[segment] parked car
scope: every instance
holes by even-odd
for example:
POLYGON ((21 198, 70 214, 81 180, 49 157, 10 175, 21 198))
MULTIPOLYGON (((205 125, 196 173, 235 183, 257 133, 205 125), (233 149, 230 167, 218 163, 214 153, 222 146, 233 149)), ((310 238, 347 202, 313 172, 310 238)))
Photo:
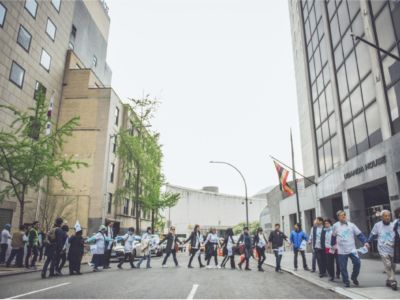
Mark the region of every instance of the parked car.
POLYGON ((159 235, 155 234, 154 234, 150 237, 152 238, 151 243, 152 243, 151 248, 151 255, 154 256, 158 257, 162 256, 163 252, 160 245, 158 245, 160 241, 160 239, 159 235))
MULTIPOLYGON (((124 249, 125 241, 117 241, 119 242, 114 241, 110 260, 113 261, 118 261, 120 256, 124 255, 124 249)), ((136 255, 136 248, 139 244, 140 246, 141 238, 141 237, 137 235, 134 237, 133 252, 135 257, 136 255)))

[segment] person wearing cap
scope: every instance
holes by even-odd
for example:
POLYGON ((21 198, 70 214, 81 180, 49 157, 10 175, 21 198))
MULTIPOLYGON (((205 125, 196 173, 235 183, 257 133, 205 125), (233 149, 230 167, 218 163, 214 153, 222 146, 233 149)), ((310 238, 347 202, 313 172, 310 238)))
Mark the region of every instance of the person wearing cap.
POLYGON ((69 245, 68 258, 67 256, 69 263, 69 274, 72 275, 82 275, 81 271, 80 273, 81 262, 84 252, 84 240, 82 236, 82 229, 79 223, 80 222, 77 222, 74 227, 75 231, 75 234, 70 237, 68 241, 69 245))
POLYGON ((33 222, 28 234, 28 238, 27 253, 25 259, 25 267, 28 268, 36 268, 36 261, 38 256, 39 238, 38 233, 39 227, 39 223, 40 222, 37 221, 33 222), (33 253, 33 257, 29 266, 29 260, 31 257, 33 253))
POLYGON ((356 286, 359 286, 358 276, 360 272, 361 262, 357 250, 355 243, 355 235, 364 245, 364 247, 369 248, 368 242, 366 238, 359 228, 354 224, 348 221, 347 220, 346 214, 342 209, 337 212, 338 221, 333 225, 331 243, 332 246, 337 245, 338 254, 341 274, 343 282, 346 287, 350 287, 350 283, 347 268, 348 259, 352 260, 353 267, 353 271, 351 275, 351 279, 356 286))
POLYGON ((1 233, 0 246, 0 264, 4 264, 5 262, 6 254, 8 247, 8 243, 11 238, 10 229, 11 231, 11 226, 10 224, 6 224, 5 223, 4 228, 1 233))
POLYGON ((394 223, 391 222, 391 212, 388 210, 383 210, 381 213, 381 221, 377 222, 374 226, 370 234, 368 241, 370 243, 377 238, 378 242, 378 251, 385 269, 387 275, 386 286, 392 288, 393 290, 397 290, 397 283, 395 275, 396 267, 394 260, 394 242, 395 238, 394 223))
POLYGON ((112 242, 113 240, 108 237, 107 238, 106 232, 107 234, 107 227, 103 225, 101 225, 98 232, 93 236, 88 239, 87 242, 88 243, 94 242, 96 247, 95 246, 95 251, 93 251, 93 260, 94 266, 93 271, 95 272, 99 271, 99 267, 102 268, 104 267, 104 259, 106 248, 106 242, 112 242))
POLYGON ((293 249, 294 257, 294 270, 297 271, 298 267, 298 255, 299 251, 302 258, 303 269, 308 271, 309 269, 307 265, 307 263, 305 255, 305 249, 308 238, 306 234, 302 229, 302 227, 300 223, 296 223, 294 226, 294 230, 291 232, 290 237, 290 241, 292 245, 293 249))

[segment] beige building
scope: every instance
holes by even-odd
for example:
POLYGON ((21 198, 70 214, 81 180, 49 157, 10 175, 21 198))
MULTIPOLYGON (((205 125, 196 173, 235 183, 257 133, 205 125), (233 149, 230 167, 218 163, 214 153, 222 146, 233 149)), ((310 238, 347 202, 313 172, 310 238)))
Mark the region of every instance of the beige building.
MULTIPOLYGON (((38 219, 44 223, 53 223, 55 216, 63 216, 71 226, 78 219, 85 230, 93 233, 104 219, 112 219, 117 221, 117 227, 127 228, 134 225, 137 212, 131 209, 131 202, 118 204, 114 202, 114 193, 122 177, 115 154, 115 141, 113 137, 120 127, 129 124, 123 103, 110 87, 112 73, 106 62, 110 20, 105 0, 77 1, 48 0, 44 1, 33 0, 13 1, 1 0, 0 8, 0 103, 12 105, 22 110, 34 105, 34 91, 41 87, 46 93, 46 98, 54 97, 54 106, 52 116, 55 121, 62 123, 76 116, 80 116, 80 124, 66 144, 63 155, 73 155, 75 159, 86 162, 88 166, 65 176, 72 189, 63 190, 59 183, 49 181, 49 194, 29 191, 27 199, 24 221, 28 223, 38 219)), ((6 223, 18 224, 19 206, 16 199, 8 199, 0 204, 0 227, 6 223)), ((14 120, 11 116, 0 110, 0 130, 7 130, 9 125, 14 120)), ((43 186, 47 186, 47 181, 43 180, 43 186)), ((143 227, 148 224, 144 218, 143 227)))
MULTIPOLYGON (((25 1, 0 1, 0 103, 10 105, 22 110, 34 106, 34 92, 41 86, 45 92, 48 99, 54 93, 54 103, 53 116, 57 118, 62 89, 62 81, 64 74, 65 57, 68 47, 70 32, 74 10, 74 2, 57 0, 41 1, 29 0, 25 1)), ((6 199, 0 206, 0 227, 5 223, 18 224, 19 206, 15 199, 6 199)), ((37 193, 33 191, 28 191, 25 218, 27 222, 33 221, 36 215, 37 193)), ((7 130, 14 117, 0 109, 0 130, 7 130)))

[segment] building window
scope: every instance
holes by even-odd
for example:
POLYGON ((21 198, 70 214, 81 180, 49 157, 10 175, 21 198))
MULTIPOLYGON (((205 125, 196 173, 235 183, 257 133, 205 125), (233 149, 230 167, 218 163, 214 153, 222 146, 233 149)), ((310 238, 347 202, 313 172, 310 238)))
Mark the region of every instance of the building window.
POLYGON ((113 195, 112 193, 108 193, 108 200, 107 209, 107 213, 110 214, 112 210, 112 203, 113 195))
POLYGON ((73 25, 72 26, 71 33, 71 37, 74 41, 75 40, 77 32, 77 28, 73 25))
POLYGON ((11 68, 9 80, 15 84, 20 88, 24 87, 23 86, 25 71, 21 66, 14 61, 13 60, 11 68))
POLYGON ((0 4, 0 27, 3 27, 5 21, 7 10, 5 6, 1 3, 0 4))
POLYGON ((119 126, 118 125, 119 123, 119 115, 120 111, 118 107, 116 107, 115 110, 115 125, 119 126))
POLYGON ((40 64, 45 70, 50 71, 51 62, 51 58, 50 54, 43 49, 42 50, 40 61, 40 64))
POLYGON ((95 68, 97 65, 97 58, 94 54, 92 62, 92 68, 95 68))
POLYGON ((51 2, 53 6, 57 11, 58 12, 60 12, 61 0, 51 0, 51 2))
POLYGON ((36 0, 26 0, 25 2, 25 6, 26 10, 30 13, 33 18, 37 18, 36 17, 37 12, 38 4, 36 0))
MULTIPOLYGON (((399 1, 369 1, 373 15, 373 22, 375 29, 377 42, 380 47, 393 54, 399 57, 400 51, 400 5, 399 1)), ((382 72, 384 76, 383 80, 386 92, 389 109, 389 117, 392 123, 393 134, 400 132, 400 118, 399 114, 400 104, 400 62, 395 60, 382 52, 378 52, 381 63, 382 72)))
POLYGON ((126 198, 124 202, 123 210, 123 214, 126 215, 130 214, 129 213, 129 199, 126 198))
POLYGON ((135 216, 135 205, 133 202, 130 213, 131 216, 135 216))
POLYGON ((46 32, 49 37, 54 41, 55 40, 56 32, 57 29, 55 24, 54 24, 50 18, 48 18, 46 28, 46 32))
POLYGON ((39 96, 45 97, 46 95, 47 90, 45 86, 41 83, 40 82, 36 81, 34 93, 34 99, 37 100, 38 100, 39 96))
POLYGON ((28 52, 29 52, 32 37, 31 35, 21 24, 20 26, 17 39, 17 43, 24 49, 28 52))
POLYGON ((114 181, 114 180, 115 164, 113 163, 111 163, 110 176, 110 183, 113 183, 114 181))
POLYGON ((117 145, 117 136, 114 136, 113 139, 113 145, 112 152, 115 153, 116 153, 117 145))

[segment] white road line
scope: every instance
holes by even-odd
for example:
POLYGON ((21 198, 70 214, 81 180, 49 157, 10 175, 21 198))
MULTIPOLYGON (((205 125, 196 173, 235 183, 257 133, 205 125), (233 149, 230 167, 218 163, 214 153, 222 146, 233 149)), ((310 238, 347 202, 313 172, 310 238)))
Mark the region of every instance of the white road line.
POLYGON ((41 289, 39 290, 33 291, 26 293, 22 294, 7 298, 5 299, 14 299, 29 295, 37 293, 48 290, 52 289, 66 285, 70 284, 70 282, 65 282, 67 283, 64 283, 53 286, 46 288, 41 289))
POLYGON ((193 286, 187 298, 188 299, 194 299, 194 296, 197 290, 199 285, 197 284, 193 284, 193 286))

